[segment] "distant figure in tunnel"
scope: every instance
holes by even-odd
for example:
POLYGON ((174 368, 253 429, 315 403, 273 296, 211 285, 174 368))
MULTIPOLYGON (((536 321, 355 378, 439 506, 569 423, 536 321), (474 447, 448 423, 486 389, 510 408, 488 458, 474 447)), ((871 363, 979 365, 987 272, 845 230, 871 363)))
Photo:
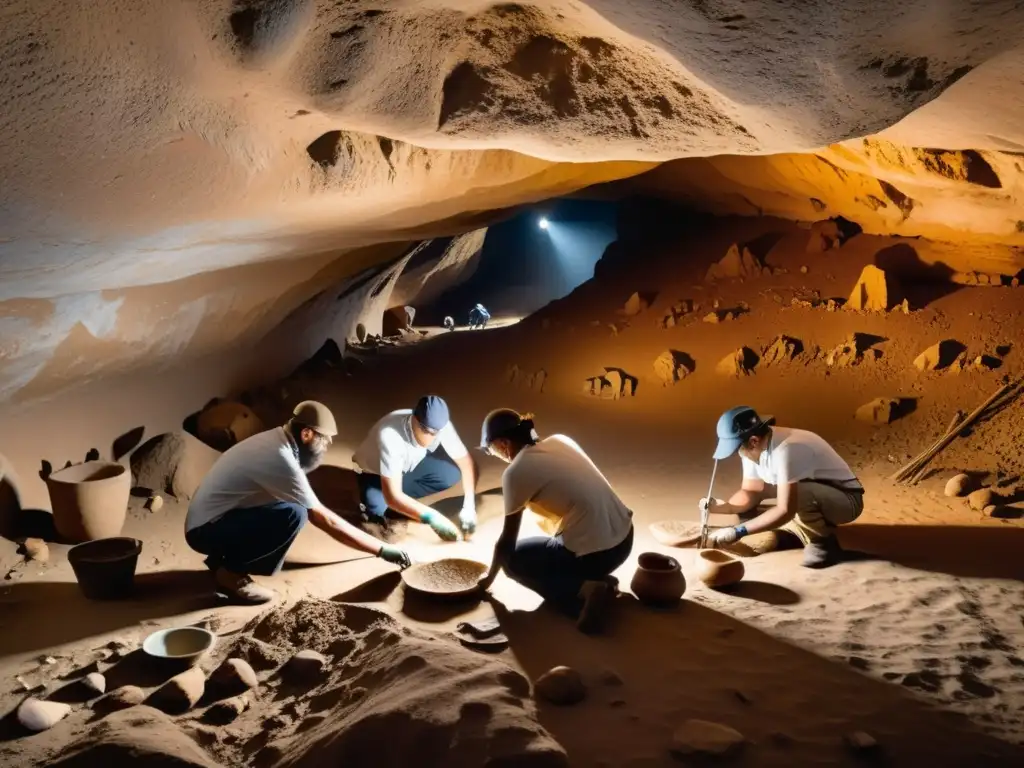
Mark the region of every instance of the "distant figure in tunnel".
POLYGON ((478 304, 469 312, 468 327, 471 329, 479 328, 481 329, 485 328, 491 316, 482 304, 478 304))
POLYGON ((359 469, 360 508, 370 521, 385 524, 385 513, 390 509, 415 521, 427 524, 444 541, 455 541, 459 536, 459 527, 467 538, 476 531, 476 505, 475 498, 476 466, 450 420, 448 405, 440 396, 428 395, 420 398, 414 410, 396 410, 383 417, 373 426, 353 457, 359 469), (442 514, 417 500, 453 487, 461 478, 464 495, 458 528, 442 514))
POLYGON ((339 542, 406 568, 411 563, 408 554, 361 531, 321 504, 305 476, 319 465, 338 430, 330 409, 316 401, 304 401, 295 408, 292 417, 284 426, 261 432, 240 442, 221 455, 201 483, 189 507, 185 524, 187 544, 195 551, 207 555, 206 564, 213 572, 216 586, 233 599, 254 605, 272 600, 275 593, 251 580, 251 575, 271 576, 281 568, 288 550, 307 520, 339 542))
POLYGON ((720 460, 739 453, 742 464, 742 485, 726 502, 714 499, 701 499, 698 509, 720 514, 746 515, 755 511, 763 500, 774 494, 778 502, 741 525, 717 530, 709 538, 709 547, 726 547, 749 535, 759 534, 756 548, 753 538, 747 542, 759 552, 804 546, 803 566, 811 568, 827 567, 842 559, 842 551, 836 536, 836 527, 853 522, 863 512, 864 488, 849 466, 823 438, 809 431, 775 426, 774 417, 762 419, 751 406, 739 406, 723 413, 717 424, 718 445, 713 458, 720 460))
POLYGON ((624 505, 602 473, 576 442, 560 433, 540 440, 531 415, 498 408, 487 415, 482 426, 481 449, 510 464, 501 477, 506 519, 488 572, 478 584, 486 591, 503 568, 511 578, 541 595, 550 605, 575 618, 580 630, 589 633, 600 631, 619 582, 610 574, 627 560, 632 549, 634 534, 631 510, 624 505), (518 539, 523 513, 527 509, 539 516, 543 528, 553 535, 518 539))
POLYGON ((455 331, 455 322, 453 317, 449 316, 445 316, 443 322, 443 326, 446 330, 451 331, 455 331))

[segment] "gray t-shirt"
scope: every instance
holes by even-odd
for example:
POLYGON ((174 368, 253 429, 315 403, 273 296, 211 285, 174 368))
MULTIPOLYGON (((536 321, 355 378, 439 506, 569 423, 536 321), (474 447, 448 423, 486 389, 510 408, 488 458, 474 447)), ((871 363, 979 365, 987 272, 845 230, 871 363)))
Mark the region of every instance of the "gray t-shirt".
POLYGON ((824 439, 811 431, 773 426, 770 444, 761 454, 757 464, 741 456, 743 479, 759 479, 767 484, 776 486, 806 480, 820 480, 853 488, 859 487, 854 474, 848 465, 824 439))
POLYGON ((411 472, 426 456, 428 452, 433 452, 439 447, 443 447, 451 459, 465 458, 468 452, 451 422, 445 425, 428 446, 420 446, 413 437, 411 422, 413 410, 405 409, 394 411, 381 418, 370 430, 354 455, 354 461, 361 470, 388 478, 400 479, 404 473, 411 472))

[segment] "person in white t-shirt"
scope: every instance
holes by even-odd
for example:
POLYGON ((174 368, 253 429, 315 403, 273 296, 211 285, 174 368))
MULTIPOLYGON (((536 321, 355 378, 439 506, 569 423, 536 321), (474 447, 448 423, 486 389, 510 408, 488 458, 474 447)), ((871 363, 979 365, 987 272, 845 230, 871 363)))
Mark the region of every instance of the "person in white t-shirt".
POLYGON ((477 516, 475 496, 476 466, 450 420, 448 404, 436 394, 421 397, 414 410, 397 410, 386 415, 372 427, 353 457, 359 471, 360 508, 369 521, 386 525, 386 511, 390 509, 415 521, 427 524, 442 540, 453 541, 459 537, 459 528, 467 538, 475 532, 477 516), (420 502, 421 498, 444 491, 454 486, 461 479, 464 496, 458 527, 439 512, 420 502), (439 455, 439 447, 445 455, 439 455))
POLYGON ((761 418, 749 405, 728 410, 720 417, 717 427, 718 443, 714 456, 716 461, 740 453, 743 473, 742 487, 726 501, 701 499, 699 507, 717 513, 744 515, 753 512, 764 499, 776 495, 777 503, 741 525, 717 530, 709 538, 709 546, 725 547, 749 535, 762 534, 755 550, 762 552, 803 545, 804 549, 803 565, 812 568, 826 567, 842 560, 842 551, 836 536, 836 527, 853 522, 863 511, 864 489, 850 467, 823 438, 810 431, 775 426, 774 417, 761 418))
POLYGON ((250 436, 223 453, 203 480, 189 506, 185 526, 187 543, 194 550, 207 556, 206 564, 213 572, 216 585, 231 598, 254 605, 272 600, 275 593, 251 580, 251 575, 271 576, 281 568, 290 545, 308 520, 337 541, 406 568, 411 562, 407 552, 373 538, 322 505, 305 476, 320 464, 338 428, 329 408, 313 400, 299 403, 287 425, 250 436))
POLYGON ((495 546, 492 564, 478 584, 486 591, 502 569, 514 580, 533 590, 558 609, 576 618, 578 628, 587 633, 600 631, 618 582, 611 574, 629 558, 634 538, 632 511, 623 504, 603 474, 575 441, 559 433, 539 440, 531 414, 520 414, 511 409, 496 409, 487 415, 482 428, 481 449, 510 464, 501 477, 506 518, 503 531, 495 546), (523 513, 527 509, 536 514, 548 535, 518 539, 523 513))

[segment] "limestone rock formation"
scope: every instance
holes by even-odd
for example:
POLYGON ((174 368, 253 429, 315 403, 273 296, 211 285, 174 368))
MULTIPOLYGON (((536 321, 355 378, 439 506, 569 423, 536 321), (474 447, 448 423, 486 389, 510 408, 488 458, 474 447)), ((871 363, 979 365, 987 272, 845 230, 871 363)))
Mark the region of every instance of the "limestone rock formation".
POLYGON ((825 359, 826 365, 831 368, 843 368, 858 365, 866 361, 875 360, 881 357, 882 352, 873 346, 877 342, 876 338, 866 334, 855 333, 828 352, 825 359))
POLYGON ((700 307, 689 299, 685 299, 674 304, 662 317, 659 321, 659 326, 666 329, 676 326, 683 317, 696 311, 700 307))
POLYGON ((946 339, 935 344, 923 351, 913 362, 914 367, 920 372, 940 371, 954 367, 958 371, 963 369, 963 364, 957 365, 957 362, 965 351, 966 347, 958 341, 951 339, 946 339))
POLYGON ((759 361, 759 356, 751 349, 744 346, 722 359, 716 366, 716 372, 723 376, 741 377, 753 374, 759 361))
POLYGON ((761 361, 764 366, 776 365, 790 362, 803 352, 803 344, 800 340, 784 335, 778 335, 762 350, 761 361))
POLYGON ((859 278, 853 289, 844 308, 861 311, 887 311, 903 301, 902 291, 895 276, 873 265, 867 265, 863 269, 859 278))
POLYGON ((622 369, 613 367, 607 367, 604 374, 588 378, 585 382, 583 388, 583 394, 604 399, 616 400, 627 397, 631 397, 635 395, 638 383, 637 377, 631 375, 622 369))
POLYGON ((233 401, 219 401, 203 409, 198 416, 196 432, 200 440, 217 450, 224 451, 241 441, 266 429, 262 422, 248 406, 233 401))
POLYGON ((720 261, 712 265, 706 273, 705 280, 709 282, 733 278, 756 278, 766 273, 770 274, 770 269, 760 262, 748 248, 733 244, 720 261))
POLYGON ((634 292, 629 298, 621 309, 621 313, 628 317, 634 317, 647 309, 650 306, 648 298, 642 295, 638 292, 634 292))
POLYGON ((156 436, 138 448, 131 456, 131 468, 134 486, 167 493, 178 499, 190 500, 202 479, 212 467, 220 454, 187 432, 175 432, 156 436))
POLYGON ((900 399, 880 397, 858 408, 855 413, 855 419, 874 424, 889 424, 898 416, 900 403, 900 399))
POLYGON ((398 306, 390 308, 384 313, 382 321, 382 332, 384 336, 391 336, 398 335, 412 327, 415 316, 415 308, 411 306, 398 306))
POLYGON ((692 358, 685 353, 676 350, 668 349, 656 358, 653 365, 657 378, 662 382, 663 386, 669 386, 681 380, 694 371, 695 364, 692 358))

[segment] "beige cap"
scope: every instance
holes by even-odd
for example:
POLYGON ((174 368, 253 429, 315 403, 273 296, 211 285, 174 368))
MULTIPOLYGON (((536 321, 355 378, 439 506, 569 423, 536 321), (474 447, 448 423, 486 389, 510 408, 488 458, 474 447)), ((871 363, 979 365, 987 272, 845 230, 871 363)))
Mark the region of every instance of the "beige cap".
POLYGON ((318 401, 307 400, 298 404, 293 411, 294 420, 321 433, 333 438, 338 433, 335 419, 328 407, 318 401))

